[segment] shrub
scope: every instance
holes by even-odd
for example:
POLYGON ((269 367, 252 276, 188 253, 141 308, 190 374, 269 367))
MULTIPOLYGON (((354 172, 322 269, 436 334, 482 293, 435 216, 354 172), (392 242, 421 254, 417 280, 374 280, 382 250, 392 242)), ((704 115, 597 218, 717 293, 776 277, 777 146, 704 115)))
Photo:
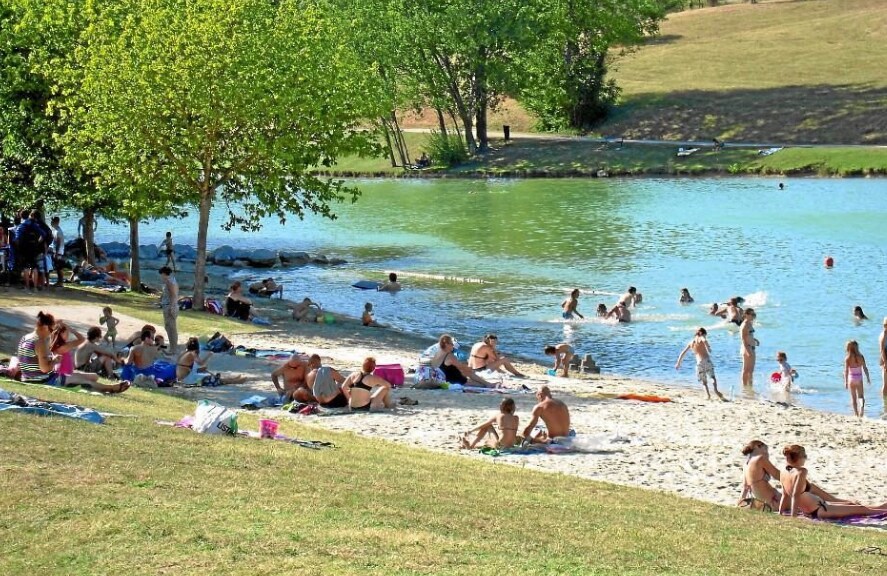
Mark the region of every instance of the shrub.
POLYGON ((462 139, 459 135, 445 135, 435 131, 432 132, 427 145, 427 151, 433 163, 440 166, 452 167, 467 161, 469 157, 467 149, 462 139))

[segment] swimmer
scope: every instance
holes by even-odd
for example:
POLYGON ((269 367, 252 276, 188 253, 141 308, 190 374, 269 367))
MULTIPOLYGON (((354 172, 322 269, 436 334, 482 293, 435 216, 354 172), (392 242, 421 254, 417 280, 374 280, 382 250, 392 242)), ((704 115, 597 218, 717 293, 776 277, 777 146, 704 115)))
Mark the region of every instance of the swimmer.
POLYGON ((601 303, 597 306, 596 313, 598 317, 606 317, 608 313, 608 311, 606 305, 607 304, 601 303))
POLYGON ((863 387, 863 372, 868 383, 871 386, 871 380, 864 356, 859 351, 858 343, 854 340, 849 340, 846 345, 846 355, 844 363, 844 376, 845 386, 850 392, 852 406, 854 413, 858 418, 864 416, 865 402, 863 387))
POLYGON ((619 304, 623 304, 627 307, 634 306, 642 301, 642 296, 638 294, 637 290, 634 286, 630 286, 626 292, 622 295, 618 301, 619 304))
MULTIPOLYGON (((684 304, 694 303, 694 298, 690 295, 688 288, 682 288, 680 296, 679 303, 684 304)), ((717 305, 715 305, 715 310, 717 310, 717 305)))
POLYGON ((709 315, 717 316, 721 318, 725 318, 726 314, 726 309, 721 309, 718 303, 712 303, 709 310, 709 315))
POLYGON ((574 289, 571 293, 569 298, 565 299, 561 304, 563 312, 562 313, 562 317, 566 320, 570 320, 577 316, 584 320, 584 316, 578 312, 578 298, 580 294, 580 289, 574 289))
POLYGON ((388 276, 388 281, 382 285, 378 287, 377 291, 383 291, 392 293, 400 291, 402 287, 398 280, 397 273, 391 272, 388 276))
POLYGON ((620 323, 631 323, 631 314, 627 305, 621 301, 609 311, 606 317, 607 319, 614 318, 620 323))
POLYGON ((776 357, 778 364, 778 371, 780 375, 780 380, 784 387, 784 391, 789 391, 794 381, 798 374, 787 361, 787 354, 783 351, 778 351, 776 357))
POLYGON ((703 386, 710 401, 711 395, 708 388, 707 381, 710 376, 715 393, 721 400, 725 400, 724 396, 720 392, 717 387, 717 383, 713 364, 711 360, 711 348, 707 338, 707 332, 705 328, 700 327, 696 332, 695 336, 682 351, 679 356, 675 365, 675 370, 680 370, 681 365, 684 358, 688 351, 693 351, 696 358, 696 370, 699 381, 703 386))
POLYGON ((854 318, 858 321, 867 320, 868 318, 864 313, 861 307, 862 306, 855 306, 853 310, 853 314, 854 318))

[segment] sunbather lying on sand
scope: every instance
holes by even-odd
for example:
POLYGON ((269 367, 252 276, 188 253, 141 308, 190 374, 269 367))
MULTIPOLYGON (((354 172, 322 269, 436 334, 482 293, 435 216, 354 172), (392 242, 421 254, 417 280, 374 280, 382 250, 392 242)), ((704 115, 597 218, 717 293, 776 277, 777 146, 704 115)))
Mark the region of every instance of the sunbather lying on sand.
POLYGON ((485 445, 495 448, 504 448, 514 446, 517 442, 517 432, 519 424, 519 419, 514 413, 516 408, 514 400, 510 398, 504 398, 500 405, 500 413, 490 419, 476 428, 465 432, 460 438, 460 444, 461 448, 473 449, 490 434, 494 437, 486 440, 485 445), (477 433, 473 441, 469 440, 470 434, 477 433), (497 432, 497 427, 501 434, 497 432))

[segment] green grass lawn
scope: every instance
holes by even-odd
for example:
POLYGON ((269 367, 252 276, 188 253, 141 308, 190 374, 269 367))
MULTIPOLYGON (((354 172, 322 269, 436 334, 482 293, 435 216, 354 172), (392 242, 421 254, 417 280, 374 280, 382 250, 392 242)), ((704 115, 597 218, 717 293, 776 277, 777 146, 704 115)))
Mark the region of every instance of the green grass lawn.
MULTIPOLYGON (((883 533, 821 525, 697 502, 665 494, 510 467, 282 422, 281 432, 309 439, 332 440, 338 449, 314 451, 282 443, 202 435, 152 424, 155 419, 174 420, 193 410, 193 404, 155 392, 131 390, 122 395, 103 397, 1 381, 1 388, 53 400, 75 402, 120 415, 105 425, 0 413, 0 494, 0 574, 188 574, 579 574, 759 574, 769 570, 782 574, 884 573, 885 558, 856 552, 865 546, 883 544, 883 533)), ((243 415, 240 428, 256 429, 256 417, 243 415)))
POLYGON ((708 139, 715 137, 730 141, 789 143, 887 143, 887 117, 882 112, 887 101, 887 50, 883 50, 887 17, 887 4, 881 0, 762 0, 755 4, 739 4, 672 14, 661 26, 661 35, 617 63, 614 76, 623 91, 623 104, 617 114, 600 129, 601 133, 640 138, 708 139))

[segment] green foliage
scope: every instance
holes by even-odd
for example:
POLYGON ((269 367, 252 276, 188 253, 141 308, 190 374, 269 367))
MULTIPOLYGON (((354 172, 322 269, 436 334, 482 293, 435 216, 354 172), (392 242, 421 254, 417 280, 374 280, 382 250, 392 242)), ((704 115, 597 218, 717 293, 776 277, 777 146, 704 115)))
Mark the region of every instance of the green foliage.
POLYGON ((464 142, 461 137, 455 134, 451 134, 445 135, 439 132, 433 132, 430 136, 427 143, 427 150, 431 159, 435 165, 450 167, 456 166, 467 161, 469 156, 464 142))

